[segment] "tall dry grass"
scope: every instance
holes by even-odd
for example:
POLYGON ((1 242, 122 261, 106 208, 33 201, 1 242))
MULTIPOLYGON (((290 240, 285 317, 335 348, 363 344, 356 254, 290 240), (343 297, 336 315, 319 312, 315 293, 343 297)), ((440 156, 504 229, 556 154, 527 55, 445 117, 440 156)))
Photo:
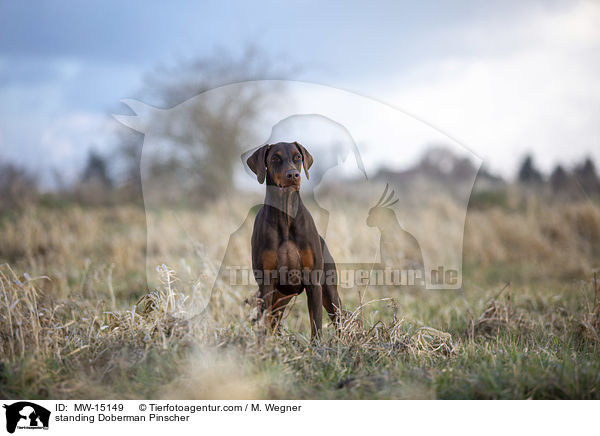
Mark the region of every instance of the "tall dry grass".
MULTIPOLYGON (((599 360, 592 357, 599 350, 600 308, 598 285, 591 280, 600 260, 600 213, 593 203, 545 204, 530 200, 518 207, 471 211, 467 217, 464 246, 465 286, 461 292, 437 293, 403 293, 384 288, 370 288, 361 295, 357 289, 342 289, 342 298, 349 313, 340 333, 328 324, 321 342, 310 344, 304 296, 297 297, 286 313, 280 335, 269 335, 256 323, 251 291, 232 289, 221 283, 211 301, 211 310, 196 318, 197 297, 213 284, 192 282, 186 277, 209 277, 216 265, 208 262, 189 266, 189 271, 171 269, 160 257, 189 255, 189 240, 204 241, 196 252, 214 257, 220 243, 210 229, 231 219, 229 203, 215 205, 210 214, 187 210, 149 212, 130 207, 51 210, 37 207, 0 221, 0 397, 59 398, 421 398, 443 397, 520 398, 590 398, 600 393, 599 360), (160 235, 151 251, 156 268, 147 287, 145 265, 147 218, 160 235), (193 234, 176 231, 174 221, 193 229, 193 234), (505 374, 509 369, 519 376, 510 378, 505 374)), ((356 250, 344 237, 362 218, 363 205, 343 219, 328 236, 328 243, 349 256, 356 250)), ((421 242, 435 250, 439 228, 456 207, 442 201, 432 207, 423 223, 433 238, 421 242)), ((234 255, 248 256, 249 241, 235 248, 234 255)))
POLYGON ((484 268, 497 264, 508 264, 529 265, 535 268, 537 278, 547 276, 572 278, 590 276, 594 268, 598 268, 600 256, 600 212, 598 206, 587 202, 548 205, 538 204, 528 204, 524 211, 506 211, 498 208, 486 211, 474 211, 469 213, 465 231, 464 252, 465 262, 484 268))

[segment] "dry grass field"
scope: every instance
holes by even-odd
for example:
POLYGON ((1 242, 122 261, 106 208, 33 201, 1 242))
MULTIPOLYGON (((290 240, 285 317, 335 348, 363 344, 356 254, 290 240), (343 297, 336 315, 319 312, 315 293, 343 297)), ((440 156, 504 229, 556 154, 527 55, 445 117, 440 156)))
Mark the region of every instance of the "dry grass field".
MULTIPOLYGON (((495 399, 600 398, 600 280, 593 280, 600 261, 600 208, 591 202, 551 202, 523 196, 503 205, 469 208, 465 230, 463 290, 391 293, 384 288, 369 288, 363 296, 353 289, 342 289, 341 296, 349 315, 338 336, 327 322, 321 341, 309 343, 305 296, 299 296, 288 312, 280 335, 267 335, 255 321, 250 292, 242 293, 221 284, 212 297, 207 313, 195 318, 197 300, 184 272, 171 269, 171 264, 160 268, 146 280, 147 218, 164 234, 154 263, 161 266, 160 252, 178 250, 184 236, 172 233, 172 214, 165 212, 147 216, 143 208, 132 206, 97 207, 32 205, 0 216, 0 397, 40 399, 83 398, 152 398, 217 399, 242 398, 363 399, 454 398, 495 399)), ((208 239, 218 216, 227 221, 227 207, 214 203, 210 213, 180 210, 177 219, 195 222, 199 233, 208 239)), ((330 245, 343 244, 344 233, 353 229, 348 221, 327 239, 330 245)), ((443 216, 428 221, 443 227, 443 216)))

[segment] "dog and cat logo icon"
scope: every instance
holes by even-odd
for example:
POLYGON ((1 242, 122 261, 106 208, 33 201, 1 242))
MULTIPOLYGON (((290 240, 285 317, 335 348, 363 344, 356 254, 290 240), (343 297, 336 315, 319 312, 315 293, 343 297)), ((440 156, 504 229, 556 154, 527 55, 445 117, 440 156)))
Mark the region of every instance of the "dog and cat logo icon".
POLYGON ((4 405, 6 417, 6 429, 10 434, 14 433, 16 429, 48 429, 50 416, 51 412, 43 407, 31 402, 22 401, 8 405, 4 405))

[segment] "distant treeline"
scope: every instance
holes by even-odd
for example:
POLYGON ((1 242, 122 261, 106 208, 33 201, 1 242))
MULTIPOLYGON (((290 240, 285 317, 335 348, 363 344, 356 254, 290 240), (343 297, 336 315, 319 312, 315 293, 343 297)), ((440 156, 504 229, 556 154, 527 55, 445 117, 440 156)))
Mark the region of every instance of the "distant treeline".
POLYGON ((522 183, 532 185, 549 184, 552 190, 557 193, 573 194, 578 193, 583 193, 591 196, 600 195, 600 182, 595 165, 592 159, 588 157, 582 162, 571 169, 567 169, 560 164, 556 166, 547 178, 535 167, 531 154, 523 160, 518 173, 518 181, 522 183))
MULTIPOLYGON (((89 154, 85 165, 75 183, 66 186, 62 185, 50 193, 41 193, 37 178, 31 171, 11 163, 0 163, 0 213, 33 202, 40 202, 55 206, 71 202, 92 205, 105 205, 121 203, 140 203, 142 200, 140 180, 133 177, 123 180, 116 180, 111 174, 110 163, 115 162, 114 157, 108 158, 92 150, 89 154)), ((537 189, 559 195, 566 199, 575 199, 600 197, 600 180, 593 160, 588 157, 578 164, 570 168, 558 164, 550 174, 543 174, 536 166, 532 155, 527 155, 519 165, 517 176, 513 182, 527 189, 537 189)), ((442 152, 446 158, 452 153, 438 148, 426 152, 423 159, 412 168, 401 173, 394 173, 389 170, 381 170, 378 175, 385 176, 386 180, 397 178, 399 184, 410 184, 415 174, 420 174, 433 180, 441 177, 435 165, 431 160, 442 152)), ((483 168, 479 170, 478 179, 487 181, 484 191, 501 190, 511 182, 491 174, 483 168)), ((459 181, 464 173, 476 171, 470 162, 457 158, 457 163, 450 174, 445 173, 446 182, 459 181)), ((171 167, 169 171, 180 171, 175 167, 171 167)))

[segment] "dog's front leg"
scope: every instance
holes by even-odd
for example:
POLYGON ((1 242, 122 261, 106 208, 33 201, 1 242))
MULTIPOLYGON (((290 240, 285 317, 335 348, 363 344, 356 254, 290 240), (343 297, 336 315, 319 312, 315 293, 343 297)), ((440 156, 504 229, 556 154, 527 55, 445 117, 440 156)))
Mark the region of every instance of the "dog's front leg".
POLYGON ((322 289, 321 284, 318 283, 306 286, 308 309, 311 327, 311 340, 320 337, 322 325, 322 289))

